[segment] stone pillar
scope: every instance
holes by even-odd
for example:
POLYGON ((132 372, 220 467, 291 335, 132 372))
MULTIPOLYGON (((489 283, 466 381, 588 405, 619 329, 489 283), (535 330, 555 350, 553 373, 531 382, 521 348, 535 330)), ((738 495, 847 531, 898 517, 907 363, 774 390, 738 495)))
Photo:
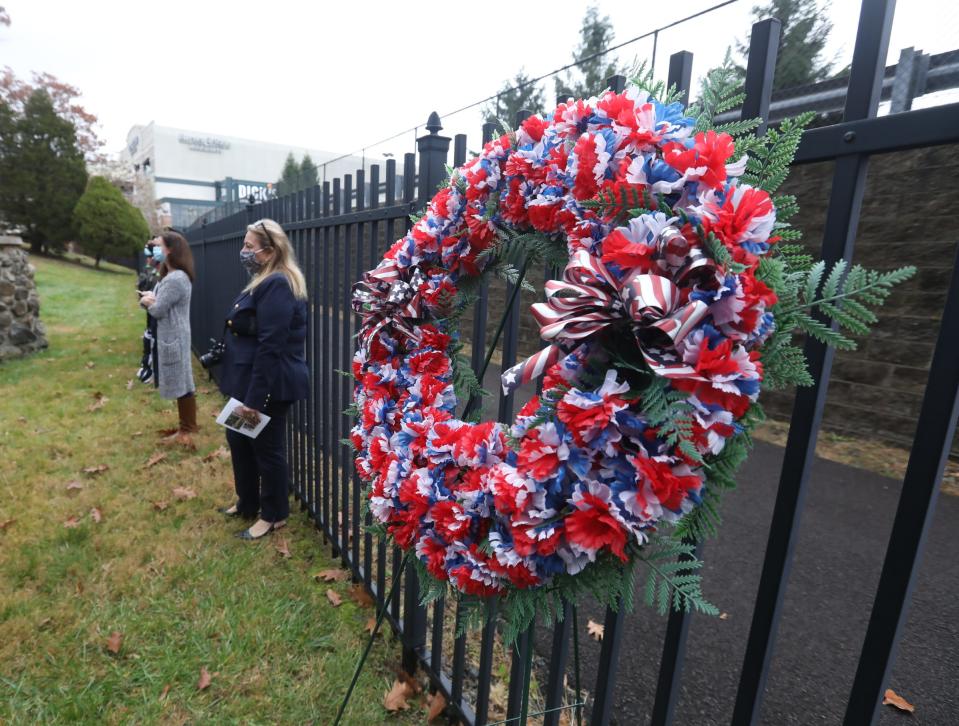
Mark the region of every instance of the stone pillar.
POLYGON ((19 237, 9 236, 0 236, 0 361, 17 358, 47 347, 45 330, 39 316, 40 302, 34 279, 35 268, 29 262, 25 247, 19 237))

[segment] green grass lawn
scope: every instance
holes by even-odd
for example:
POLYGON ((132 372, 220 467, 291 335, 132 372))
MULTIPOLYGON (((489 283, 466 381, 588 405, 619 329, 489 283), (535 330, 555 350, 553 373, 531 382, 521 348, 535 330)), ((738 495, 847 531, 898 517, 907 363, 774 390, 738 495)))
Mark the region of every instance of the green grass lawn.
MULTIPOLYGON (((144 316, 135 303, 134 276, 35 257, 43 318, 51 348, 30 358, 0 364, 0 721, 7 723, 331 723, 355 665, 372 611, 355 605, 348 596, 349 582, 318 583, 311 575, 336 565, 305 515, 294 513, 282 535, 248 544, 232 537, 240 527, 214 510, 231 501, 232 479, 227 458, 202 459, 225 444, 222 431, 211 419, 223 400, 197 369, 201 427, 197 452, 171 451, 157 465, 145 466, 159 448, 156 430, 175 425, 174 403, 160 400, 154 389, 131 380, 138 365, 144 316), (344 603, 333 609, 325 594, 329 587, 341 593, 344 603), (123 635, 118 653, 111 652, 107 642, 113 632, 123 635), (197 689, 202 668, 213 676, 210 687, 197 689), (180 500, 174 489, 190 488, 197 496, 180 500), (90 411, 98 393, 108 399, 102 407, 90 411), (292 556, 286 558, 276 546, 285 542, 292 556), (109 467, 97 475, 83 471, 101 465, 109 467)), ((378 643, 351 703, 347 724, 424 723, 422 696, 400 715, 387 713, 381 704, 399 660, 399 644, 389 639, 378 643)))

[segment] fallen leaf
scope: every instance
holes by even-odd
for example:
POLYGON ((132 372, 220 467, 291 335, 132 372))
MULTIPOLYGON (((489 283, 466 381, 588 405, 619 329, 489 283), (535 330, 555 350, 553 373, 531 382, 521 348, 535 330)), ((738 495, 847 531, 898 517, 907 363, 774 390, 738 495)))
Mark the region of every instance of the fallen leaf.
POLYGON ((133 438, 138 437, 143 435, 143 432, 141 431, 136 431, 131 434, 131 438, 133 438))
POLYGON ((430 696, 427 703, 428 707, 428 711, 427 720, 430 721, 440 716, 446 708, 447 702, 444 695, 439 691, 437 691, 430 696))
POLYGON ((75 516, 70 516, 65 522, 64 520, 63 526, 66 528, 74 528, 80 525, 79 519, 75 516))
POLYGON ((327 589, 326 594, 328 600, 329 600, 333 607, 339 607, 342 603, 342 599, 338 593, 331 589, 327 589))
POLYGON ((134 379, 129 379, 126 385, 127 390, 132 390, 134 386, 134 379))
POLYGON ((197 690, 204 690, 210 686, 212 681, 211 675, 205 666, 203 666, 200 671, 200 675, 197 684, 197 690))
POLYGON ((0 531, 4 530, 17 521, 15 518, 11 518, 0 522, 0 531))
POLYGON ((95 367, 95 363, 93 361, 89 361, 85 364, 87 369, 92 369, 95 367))
POLYGON ((366 632, 372 635, 376 626, 376 617, 371 616, 367 621, 365 628, 366 632))
POLYGON ((162 700, 165 699, 170 690, 170 684, 165 684, 161 692, 158 700, 162 700))
POLYGON ((887 689, 884 694, 882 705, 890 705, 900 710, 912 713, 915 711, 915 707, 891 689, 887 689))
POLYGON ((195 491, 189 488, 185 487, 175 487, 172 492, 175 497, 180 500, 188 500, 196 497, 197 495, 195 491))
POLYGON ((18 416, 18 422, 23 423, 27 423, 28 421, 28 419, 26 417, 22 416, 18 416))
POLYGON ((95 523, 100 523, 102 520, 102 512, 97 507, 93 507, 90 511, 91 517, 95 523))
POLYGON ((274 547, 279 554, 285 558, 291 558, 288 541, 284 538, 277 538, 274 542, 274 547))
POLYGON ((111 653, 118 654, 121 648, 123 636, 119 631, 113 631, 107 641, 106 647, 111 653))
POLYGON ((74 480, 67 483, 65 487, 67 491, 74 491, 81 490, 85 487, 82 483, 76 480, 74 480))
POLYGON ((328 582, 343 581, 349 579, 350 575, 349 571, 338 569, 328 569, 315 574, 314 577, 317 581, 321 580, 328 582))
POLYGON ((358 583, 351 587, 350 592, 350 596, 358 606, 366 608, 367 607, 372 607, 375 602, 362 584, 358 583))
POLYGON ((78 596, 82 596, 84 592, 84 586, 82 582, 78 580, 76 583, 75 589, 76 593, 78 596))
POLYGON ((88 411, 92 412, 97 410, 103 407, 103 406, 110 400, 99 391, 94 394, 94 402, 88 407, 88 411))
POLYGON ((602 641, 604 634, 604 625, 597 623, 589 618, 587 626, 588 635, 597 641, 602 641))
POLYGON ((719 616, 720 621, 721 620, 726 620, 730 618, 729 613, 725 612, 722 612, 719 616))
POLYGON ((110 469, 109 466, 105 464, 100 464, 98 465, 91 466, 83 469, 82 472, 91 476, 95 476, 110 469))
POLYGON ((41 630, 44 629, 52 623, 52 617, 46 617, 37 624, 37 629, 41 630))
POLYGON ((163 501, 155 501, 151 504, 153 504, 153 508, 157 511, 164 511, 168 506, 167 502, 163 501))
POLYGON ((410 704, 405 700, 415 694, 406 682, 396 679, 390 691, 384 696, 383 705, 386 710, 392 712, 408 709, 410 704))
POLYGON ((418 680, 409 674, 401 668, 398 668, 396 672, 397 678, 406 684, 413 694, 417 694, 422 691, 422 687, 418 680))
POLYGON ((167 454, 163 452, 158 452, 153 454, 143 466, 142 468, 149 468, 154 466, 167 458, 167 454))
POLYGON ((209 462, 215 459, 219 458, 223 459, 230 458, 230 452, 226 447, 222 446, 217 449, 211 452, 204 456, 202 460, 205 462, 209 462))

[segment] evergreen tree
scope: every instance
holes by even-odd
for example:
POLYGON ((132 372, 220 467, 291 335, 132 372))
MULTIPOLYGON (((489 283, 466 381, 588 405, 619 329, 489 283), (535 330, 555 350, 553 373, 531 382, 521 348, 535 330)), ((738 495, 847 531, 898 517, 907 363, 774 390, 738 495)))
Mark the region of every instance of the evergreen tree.
POLYGON ((95 265, 99 266, 101 258, 108 255, 125 256, 135 255, 150 236, 150 230, 141 212, 126 201, 119 189, 103 177, 95 176, 90 179, 86 190, 76 204, 73 215, 79 242, 86 253, 95 257, 95 265))
MULTIPOLYGON (((769 0, 765 5, 753 7, 751 11, 754 23, 769 18, 778 18, 782 24, 781 39, 777 59, 774 80, 774 89, 788 88, 818 82, 829 78, 833 63, 824 58, 823 53, 833 26, 826 15, 820 11, 817 0, 769 0)), ((736 41, 736 50, 744 64, 735 66, 740 79, 745 77, 745 60, 748 56, 748 41, 736 41)))
POLYGON ((484 105, 482 112, 486 121, 496 122, 501 121, 509 128, 515 127, 516 112, 524 109, 538 115, 545 111, 545 100, 542 88, 537 83, 529 83, 530 78, 522 68, 513 79, 504 82, 495 100, 484 105))
POLYGON ((308 189, 314 186, 318 183, 318 168, 311 158, 309 154, 306 154, 301 161, 300 168, 300 189, 308 189))
POLYGON ((49 95, 43 90, 35 90, 24 104, 22 114, 16 114, 6 103, 0 103, 4 110, 0 115, 0 218, 7 227, 17 228, 24 240, 30 244, 34 252, 60 248, 73 235, 72 215, 75 204, 83 193, 87 179, 83 153, 78 146, 74 125, 58 116, 49 95))
POLYGON ((562 80, 558 75, 554 80, 555 90, 557 98, 586 98, 599 93, 605 88, 607 79, 617 73, 616 58, 608 54, 590 58, 613 45, 614 33, 613 26, 608 16, 600 17, 598 9, 591 5, 584 16, 580 32, 580 42, 573 54, 573 61, 577 64, 574 70, 568 70, 562 80))
POLYGON ((296 191, 300 188, 300 166, 296 161, 292 152, 290 152, 285 161, 280 178, 275 184, 277 195, 282 196, 289 194, 296 191))

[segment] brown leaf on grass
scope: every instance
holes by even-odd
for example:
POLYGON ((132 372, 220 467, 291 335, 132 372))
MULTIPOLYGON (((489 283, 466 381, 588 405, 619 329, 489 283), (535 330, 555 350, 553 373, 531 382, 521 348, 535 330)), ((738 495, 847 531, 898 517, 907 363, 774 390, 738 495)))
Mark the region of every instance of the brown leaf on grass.
POLYGON ((93 412, 103 407, 110 400, 99 391, 94 394, 94 401, 88 408, 88 412, 93 412))
POLYGON ((52 624, 52 617, 46 617, 40 621, 37 625, 37 629, 40 630, 46 629, 50 625, 52 624))
POLYGON ((3 531, 13 524, 17 521, 15 518, 10 518, 6 520, 0 521, 0 531, 3 531))
POLYGON ((107 650, 114 654, 118 654, 121 648, 123 636, 119 631, 113 631, 107 641, 106 646, 107 650))
POLYGON ((217 458, 224 459, 230 458, 230 452, 226 447, 220 446, 219 448, 209 453, 202 458, 203 462, 210 462, 217 458))
POLYGON ((602 641, 604 634, 604 625, 597 623, 591 619, 589 619, 587 625, 588 635, 597 641, 602 641))
POLYGON ((726 620, 730 618, 729 613, 725 612, 722 612, 719 616, 720 621, 721 620, 726 620))
POLYGON ((329 569, 317 573, 313 576, 317 581, 321 580, 328 582, 343 581, 349 579, 350 575, 349 571, 338 569, 329 569))
POLYGON ((890 705, 900 710, 912 713, 915 711, 915 707, 891 689, 887 689, 884 694, 882 705, 890 705))
POLYGON ((131 434, 131 438, 135 438, 143 435, 143 431, 136 431, 131 434))
POLYGON ((158 700, 162 701, 165 699, 170 690, 170 684, 165 684, 159 696, 158 700))
POLYGON ((87 369, 92 369, 95 367, 95 363, 92 361, 88 361, 85 365, 87 369))
POLYGON ((184 487, 177 487, 172 490, 172 494, 179 500, 188 500, 196 497, 197 495, 195 491, 190 488, 184 487))
POLYGON ((429 695, 427 703, 428 709, 427 722, 431 721, 443 714, 447 706, 447 702, 444 695, 439 691, 434 692, 436 693, 429 695))
POLYGON ((157 511, 163 511, 168 508, 167 502, 160 500, 162 501, 156 501, 152 502, 153 508, 157 511))
POLYGON ((371 635, 372 635, 376 626, 376 617, 372 616, 369 617, 365 626, 365 631, 371 635))
POLYGON ((134 379, 129 379, 126 385, 127 390, 132 390, 134 386, 134 379))
POLYGON ((374 606, 375 601, 366 590, 363 585, 358 583, 352 586, 349 593, 351 598, 358 606, 365 608, 374 606))
POLYGON ((84 592, 84 586, 81 580, 76 581, 75 591, 77 596, 82 596, 84 592))
POLYGON ((414 692, 407 682, 398 679, 395 680, 391 689, 385 695, 383 701, 383 705, 386 710, 392 712, 396 712, 400 710, 405 710, 410 707, 407 699, 413 696, 414 692))
POLYGON ((85 487, 81 482, 76 480, 71 480, 73 481, 68 482, 65 487, 68 492, 81 490, 85 487))
POLYGON ((286 538, 276 538, 274 541, 274 548, 282 557, 286 558, 290 558, 291 554, 289 548, 289 544, 286 538))
POLYGON ((157 452, 153 454, 143 466, 142 468, 150 468, 154 466, 167 458, 167 454, 164 452, 157 452))
POLYGON ((73 528, 78 527, 80 523, 79 518, 75 516, 72 516, 63 522, 63 526, 66 528, 73 528))
POLYGON ((28 421, 28 419, 26 417, 22 416, 18 416, 18 422, 23 423, 27 423, 28 421))
POLYGON ((82 470, 85 474, 92 476, 98 475, 108 470, 109 470, 109 466, 105 464, 100 464, 88 467, 87 467, 82 470))
POLYGON ((409 674, 401 668, 397 668, 396 673, 397 678, 405 683, 409 688, 413 694, 418 694, 423 690, 421 685, 417 679, 409 674))
POLYGON ((100 523, 103 517, 101 511, 98 507, 93 507, 90 511, 91 517, 95 523, 100 523))
POLYGON ((331 589, 327 589, 326 596, 329 601, 333 607, 339 607, 342 603, 342 599, 340 595, 335 591, 331 589))
POLYGON ((204 690, 210 686, 212 682, 212 676, 204 665, 201 669, 197 685, 197 690, 204 690))

